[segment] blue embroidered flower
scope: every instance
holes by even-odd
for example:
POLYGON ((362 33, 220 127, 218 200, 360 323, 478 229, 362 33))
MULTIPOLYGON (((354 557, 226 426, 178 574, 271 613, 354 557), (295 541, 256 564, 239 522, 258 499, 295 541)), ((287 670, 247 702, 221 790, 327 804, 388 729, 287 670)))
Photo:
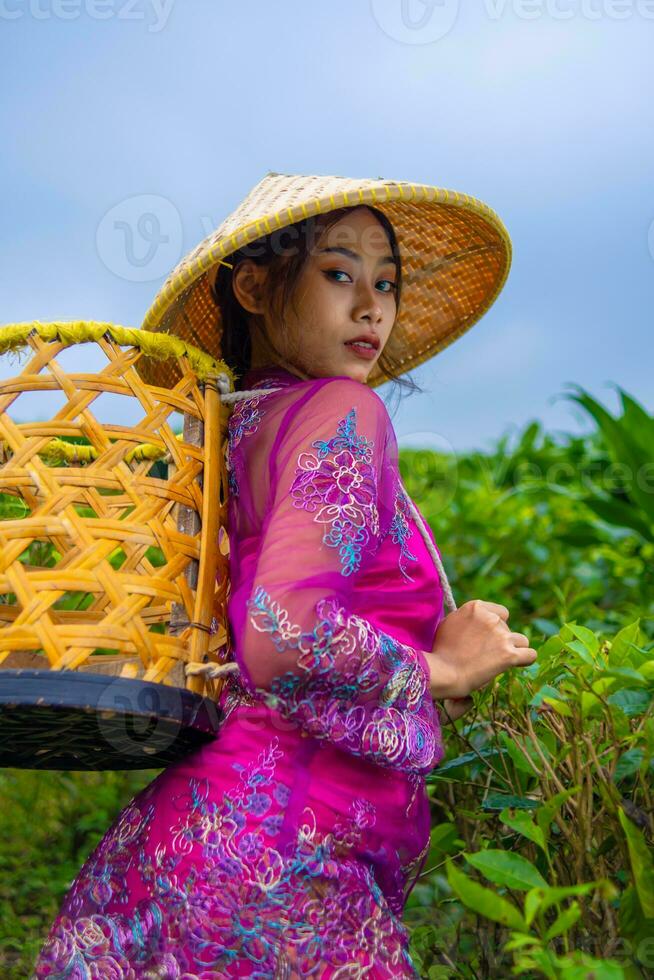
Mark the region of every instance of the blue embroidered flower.
POLYGON ((257 816, 261 816, 268 811, 272 803, 271 797, 266 793, 260 792, 256 792, 251 794, 247 802, 247 807, 248 811, 257 816))
MULTIPOLYGON (((263 407, 269 395, 254 395, 249 398, 236 401, 228 420, 227 429, 227 437, 226 467, 228 474, 228 491, 235 497, 239 496, 239 489, 238 482, 235 472, 236 449, 244 438, 257 432, 265 413, 263 407)), ((260 379, 251 386, 252 390, 259 388, 278 387, 287 387, 290 383, 289 379, 280 378, 273 380, 264 377, 260 379)))
POLYGON ((305 451, 299 455, 291 492, 294 506, 315 514, 314 521, 330 525, 330 530, 324 532, 323 541, 329 547, 338 548, 343 575, 351 575, 360 568, 362 551, 365 546, 375 547, 380 530, 377 503, 378 488, 375 468, 371 465, 374 443, 356 432, 356 408, 352 408, 345 418, 337 423, 337 435, 328 441, 318 440, 311 444, 318 450, 317 455, 305 451))
POLYGON ((411 553, 407 545, 407 539, 412 536, 413 532, 410 528, 407 516, 410 512, 408 500, 400 483, 398 481, 395 497, 395 513, 388 532, 392 537, 393 542, 400 544, 399 566, 402 573, 408 581, 414 581, 406 571, 403 565, 403 560, 417 561, 418 557, 411 553))

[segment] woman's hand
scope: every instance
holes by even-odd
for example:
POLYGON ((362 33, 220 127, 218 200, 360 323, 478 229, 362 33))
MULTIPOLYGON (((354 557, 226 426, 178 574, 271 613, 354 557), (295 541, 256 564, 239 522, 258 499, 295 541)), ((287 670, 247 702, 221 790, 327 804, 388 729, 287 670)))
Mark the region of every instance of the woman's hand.
POLYGON ((471 697, 455 698, 456 699, 446 698, 441 703, 444 710, 440 713, 441 724, 445 724, 456 721, 474 706, 474 702, 471 697))
POLYGON ((511 631, 507 624, 509 610, 503 605, 474 598, 446 616, 437 629, 432 652, 427 658, 431 673, 432 697, 436 699, 467 698, 472 691, 482 687, 499 674, 512 667, 531 665, 537 659, 537 652, 528 646, 529 640, 525 634, 511 631))

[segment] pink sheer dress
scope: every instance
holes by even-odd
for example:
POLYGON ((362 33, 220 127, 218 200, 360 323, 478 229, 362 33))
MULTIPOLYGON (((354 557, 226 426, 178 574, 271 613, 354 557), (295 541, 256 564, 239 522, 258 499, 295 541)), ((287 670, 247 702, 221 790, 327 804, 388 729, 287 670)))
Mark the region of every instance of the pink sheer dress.
POLYGON ((120 812, 73 882, 37 960, 34 977, 192 980, 218 977, 287 978, 416 978, 401 917, 408 893, 425 859, 429 837, 429 807, 424 778, 443 756, 439 713, 430 696, 426 658, 444 614, 439 551, 400 481, 396 439, 385 404, 372 389, 345 376, 303 381, 279 366, 248 372, 242 387, 254 393, 236 401, 229 425, 230 548, 231 590, 229 617, 237 666, 229 675, 222 701, 226 716, 218 738, 162 772, 120 812))

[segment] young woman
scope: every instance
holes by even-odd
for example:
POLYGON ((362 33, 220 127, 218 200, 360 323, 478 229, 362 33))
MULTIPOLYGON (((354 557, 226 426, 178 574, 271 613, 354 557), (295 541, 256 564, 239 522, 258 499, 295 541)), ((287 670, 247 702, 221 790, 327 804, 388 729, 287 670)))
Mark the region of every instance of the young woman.
MULTIPOLYGON (((225 719, 217 739, 161 773, 122 810, 74 881, 37 961, 34 977, 163 978, 415 978, 400 915, 429 845, 429 810, 424 778, 443 757, 440 708, 452 722, 470 706, 470 694, 510 667, 531 665, 536 655, 524 634, 511 631, 506 607, 476 598, 455 609, 436 544, 401 482, 396 438, 385 406, 370 384, 399 376, 469 326, 497 294, 509 258, 500 223, 483 205, 443 205, 428 187, 413 211, 395 188, 412 187, 411 203, 421 198, 413 185, 391 185, 398 205, 393 222, 391 203, 335 205, 339 178, 304 178, 270 174, 205 245, 213 260, 197 281, 211 307, 220 353, 241 379, 241 393, 229 421, 230 557, 231 590, 229 616, 235 664, 223 696, 225 719), (251 227, 254 217, 285 214, 285 239, 270 232, 228 252, 223 241, 238 227, 251 227), (319 200, 322 208, 294 221, 299 199, 303 209, 319 200), (217 239, 231 262, 215 261, 217 239), (403 283, 402 245, 412 277, 403 283), (405 298, 412 317, 398 328, 405 298)), ((173 329, 202 335, 201 304, 193 304, 185 268, 185 293, 162 290, 180 317, 173 329)), ((390 182, 348 181, 361 193, 390 182)))

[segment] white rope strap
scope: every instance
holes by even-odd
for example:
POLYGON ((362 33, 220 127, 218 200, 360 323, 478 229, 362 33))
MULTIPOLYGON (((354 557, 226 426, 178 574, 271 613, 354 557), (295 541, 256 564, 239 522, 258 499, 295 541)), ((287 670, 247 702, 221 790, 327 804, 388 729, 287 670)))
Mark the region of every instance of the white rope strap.
POLYGON ((186 675, 194 675, 205 674, 212 679, 234 672, 238 672, 240 666, 235 662, 227 662, 222 664, 216 663, 209 663, 203 664, 196 662, 186 664, 185 671, 186 675))
POLYGON ((427 530, 422 517, 411 499, 405 490, 405 494, 415 521, 422 535, 428 550, 437 568, 444 595, 445 601, 451 611, 455 611, 457 608, 449 582, 440 557, 427 530))
POLYGON ((229 381, 226 375, 219 375, 217 378, 217 385, 221 393, 220 400, 228 404, 232 404, 238 401, 248 399, 255 396, 263 395, 281 390, 284 390, 284 386, 261 389, 255 389, 229 392, 229 381))

